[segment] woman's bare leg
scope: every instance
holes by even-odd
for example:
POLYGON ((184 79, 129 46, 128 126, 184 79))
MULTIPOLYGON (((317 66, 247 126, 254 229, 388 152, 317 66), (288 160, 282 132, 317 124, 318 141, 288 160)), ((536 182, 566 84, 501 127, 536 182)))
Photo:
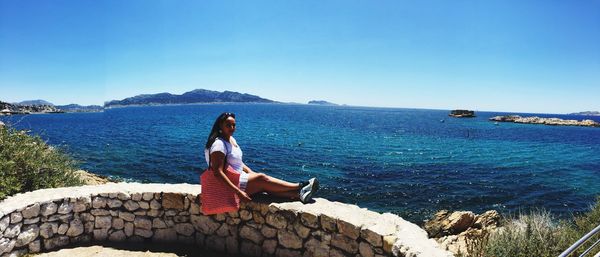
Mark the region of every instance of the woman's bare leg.
POLYGON ((297 183, 292 183, 278 179, 273 178, 267 175, 260 173, 249 173, 248 183, 246 188, 246 192, 251 195, 252 194, 261 192, 265 192, 273 194, 286 192, 284 193, 290 193, 284 195, 286 196, 298 193, 294 191, 300 190, 300 185, 297 183))

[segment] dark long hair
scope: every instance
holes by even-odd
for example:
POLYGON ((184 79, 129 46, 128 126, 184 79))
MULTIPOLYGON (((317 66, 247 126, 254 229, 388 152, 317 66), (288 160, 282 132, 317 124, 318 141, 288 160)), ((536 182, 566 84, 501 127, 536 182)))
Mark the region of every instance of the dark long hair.
POLYGON ((221 114, 220 114, 215 121, 212 128, 207 140, 205 147, 206 149, 210 149, 210 148, 216 139, 216 138, 221 136, 221 130, 220 126, 227 118, 231 117, 235 118, 235 114, 233 113, 225 112, 221 114))

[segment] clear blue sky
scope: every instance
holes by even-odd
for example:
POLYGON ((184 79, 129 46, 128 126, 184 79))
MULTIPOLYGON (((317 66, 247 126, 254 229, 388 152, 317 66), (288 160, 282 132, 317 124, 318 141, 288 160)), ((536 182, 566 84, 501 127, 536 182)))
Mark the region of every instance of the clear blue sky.
POLYGON ((57 104, 98 104, 139 94, 164 92, 181 93, 198 88, 244 92, 284 102, 306 102, 313 99, 322 99, 342 104, 369 106, 449 109, 458 108, 485 110, 558 113, 600 109, 600 1, 520 1, 253 1, 107 1, 87 0, 59 1, 0 0, 0 100, 13 102, 31 99, 44 99, 57 104))

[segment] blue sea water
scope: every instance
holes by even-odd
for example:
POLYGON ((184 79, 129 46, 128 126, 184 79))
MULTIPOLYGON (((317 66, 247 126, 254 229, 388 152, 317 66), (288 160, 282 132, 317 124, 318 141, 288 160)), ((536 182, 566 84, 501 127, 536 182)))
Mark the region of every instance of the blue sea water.
MULTIPOLYGON (((77 113, 2 117, 3 121, 41 136, 50 144, 60 146, 82 163, 81 167, 94 173, 142 182, 199 183, 198 172, 206 167, 202 149, 214 120, 222 111, 236 112, 238 129, 234 135, 244 151, 244 162, 254 170, 291 181, 299 181, 313 176, 320 178, 322 187, 317 196, 353 204, 381 212, 390 211, 417 223, 440 209, 483 211, 494 208, 504 213, 543 207, 562 217, 586 210, 600 193, 600 128, 556 126, 505 123, 495 124, 487 118, 506 113, 478 112, 478 118, 465 119, 449 118, 447 110, 435 110, 269 104, 208 104, 194 105, 116 108, 100 113, 77 113)), ((534 114, 538 116, 581 120, 591 118, 584 116, 550 115, 534 114)), ((600 117, 591 117, 599 122, 600 117)))

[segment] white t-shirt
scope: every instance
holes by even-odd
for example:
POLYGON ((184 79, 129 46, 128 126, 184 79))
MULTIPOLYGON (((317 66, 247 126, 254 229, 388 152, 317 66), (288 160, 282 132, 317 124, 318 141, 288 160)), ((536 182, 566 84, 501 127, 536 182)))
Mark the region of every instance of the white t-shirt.
MULTIPOLYGON (((206 162, 210 167, 209 159, 209 155, 216 151, 226 154, 227 158, 227 163, 235 170, 241 173, 243 172, 243 163, 242 158, 243 154, 241 149, 239 146, 235 146, 223 139, 218 137, 213 143, 210 149, 205 149, 205 158, 206 162)), ((232 136, 231 140, 235 142, 235 140, 232 136)))

